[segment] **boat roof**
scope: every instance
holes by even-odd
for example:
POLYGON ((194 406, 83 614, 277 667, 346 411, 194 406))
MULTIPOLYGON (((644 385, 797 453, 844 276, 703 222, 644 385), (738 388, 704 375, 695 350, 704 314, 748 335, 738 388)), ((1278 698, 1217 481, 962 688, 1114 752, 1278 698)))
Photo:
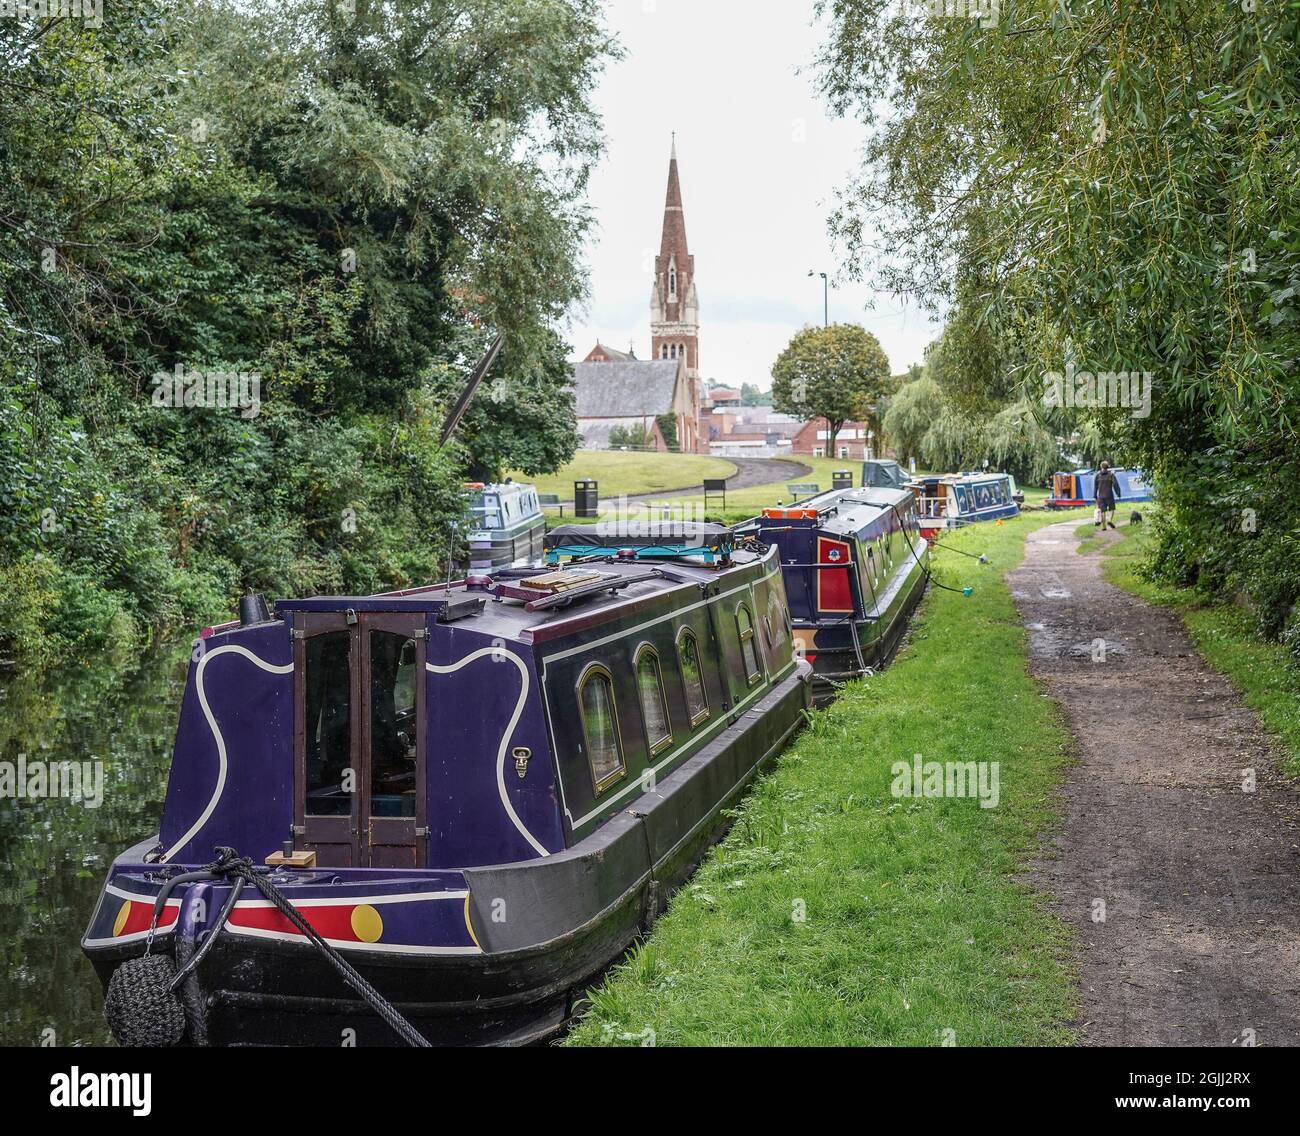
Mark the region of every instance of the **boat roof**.
MULTIPOLYGON (((279 619, 292 612, 385 611, 428 613, 442 622, 453 622, 486 636, 537 642, 569 634, 583 626, 616 620, 635 609, 684 588, 698 596, 700 587, 752 569, 769 555, 748 549, 735 549, 729 566, 713 567, 688 561, 660 561, 604 559, 580 562, 560 570, 553 566, 498 570, 443 584, 369 596, 317 596, 278 600, 274 609, 279 619), (570 596, 561 588, 535 593, 542 599, 550 593, 554 605, 531 610, 512 593, 526 590, 520 586, 575 570, 600 574, 570 596)), ((581 529, 595 526, 563 526, 581 529)))
POLYGON ((766 510, 761 520, 792 519, 807 519, 821 529, 838 534, 856 533, 881 516, 901 507, 914 498, 911 490, 879 487, 861 487, 828 491, 783 509, 766 510))

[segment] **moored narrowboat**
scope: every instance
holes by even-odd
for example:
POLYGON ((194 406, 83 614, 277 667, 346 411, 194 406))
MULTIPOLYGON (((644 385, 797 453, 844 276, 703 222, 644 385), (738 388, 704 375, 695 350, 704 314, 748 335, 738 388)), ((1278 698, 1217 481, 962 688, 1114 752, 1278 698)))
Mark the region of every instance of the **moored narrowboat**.
MULTIPOLYGON (((1084 468, 1070 472, 1059 472, 1053 475, 1053 492, 1047 503, 1048 509, 1056 509, 1089 506, 1095 505, 1095 479, 1098 471, 1084 468)), ((1137 469, 1117 469, 1113 471, 1117 478, 1118 500, 1127 504, 1154 500, 1154 490, 1144 472, 1137 469)))
POLYGON ((541 556, 546 524, 536 488, 530 484, 507 482, 498 484, 472 483, 466 487, 471 491, 470 510, 475 519, 467 537, 470 571, 482 571, 494 568, 518 566, 534 562, 541 556))
POLYGON ((832 696, 837 682, 862 674, 887 662, 906 628, 908 615, 924 591, 928 571, 929 545, 920 535, 914 494, 908 489, 869 488, 833 490, 790 507, 765 509, 760 516, 737 530, 779 550, 797 649, 814 667, 814 697, 820 704, 832 696))
POLYGON ((1006 519, 1016 516, 1019 512, 1015 482, 1008 473, 968 473, 919 476, 911 483, 917 498, 917 512, 922 535, 932 541, 943 531, 958 528, 970 523, 1006 519))
POLYGON ((563 1026, 581 992, 650 924, 725 825, 724 812, 801 725, 810 697, 811 667, 795 653, 778 551, 712 531, 696 533, 673 554, 642 558, 619 537, 568 528, 556 539, 589 551, 559 568, 505 569, 443 585, 373 596, 327 596, 241 604, 241 620, 205 631, 196 646, 185 690, 160 831, 115 858, 82 943, 108 991, 110 1025, 123 1043, 390 1045, 401 1038, 359 984, 345 985, 324 947, 343 961, 426 1042, 505 1045, 542 1039, 563 1026))

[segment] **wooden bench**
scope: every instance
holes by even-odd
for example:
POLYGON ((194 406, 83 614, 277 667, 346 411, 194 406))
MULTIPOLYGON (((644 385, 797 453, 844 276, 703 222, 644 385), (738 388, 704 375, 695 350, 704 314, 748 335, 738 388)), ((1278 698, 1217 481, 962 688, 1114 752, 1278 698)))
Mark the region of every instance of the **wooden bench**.
POLYGON ((561 500, 558 494, 538 493, 538 503, 541 508, 554 507, 558 507, 560 515, 563 518, 565 505, 561 500))
POLYGON ((816 496, 820 491, 819 485, 815 483, 791 483, 786 486, 788 491, 792 496, 796 502, 801 496, 808 497, 816 496))

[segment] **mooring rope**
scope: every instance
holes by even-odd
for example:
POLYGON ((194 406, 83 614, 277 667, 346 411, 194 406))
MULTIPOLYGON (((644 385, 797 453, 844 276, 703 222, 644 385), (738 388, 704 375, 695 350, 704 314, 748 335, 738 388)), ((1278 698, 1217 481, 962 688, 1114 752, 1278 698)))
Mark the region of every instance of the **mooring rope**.
MULTIPOLYGON (((342 955, 323 939, 265 873, 256 871, 251 858, 239 856, 231 847, 219 846, 214 849, 217 858, 203 869, 182 873, 165 881, 156 898, 143 960, 129 960, 118 968, 120 972, 133 961, 150 965, 150 954, 159 917, 171 892, 180 884, 202 881, 229 881, 231 891, 203 944, 175 975, 167 974, 166 995, 173 995, 209 952, 223 929, 245 886, 250 884, 264 895, 326 959, 348 985, 411 1047, 429 1047, 429 1043, 401 1013, 372 986, 342 955)), ((132 982, 132 997, 142 997, 141 988, 155 984, 151 981, 146 983, 132 982)))

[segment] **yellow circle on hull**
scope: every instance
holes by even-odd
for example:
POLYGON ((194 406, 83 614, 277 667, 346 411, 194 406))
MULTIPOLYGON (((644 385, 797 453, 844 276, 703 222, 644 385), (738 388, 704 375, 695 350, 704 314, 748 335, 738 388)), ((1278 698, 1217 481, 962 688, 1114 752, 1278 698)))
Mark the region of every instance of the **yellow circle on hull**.
POLYGON ((115 918, 113 929, 113 934, 115 937, 121 935, 130 915, 131 905, 131 900, 123 901, 115 918))
POLYGON ((376 942, 381 938, 383 930, 383 922, 379 913, 372 905, 362 904, 354 908, 351 914, 350 921, 352 930, 360 941, 370 943, 376 942))

